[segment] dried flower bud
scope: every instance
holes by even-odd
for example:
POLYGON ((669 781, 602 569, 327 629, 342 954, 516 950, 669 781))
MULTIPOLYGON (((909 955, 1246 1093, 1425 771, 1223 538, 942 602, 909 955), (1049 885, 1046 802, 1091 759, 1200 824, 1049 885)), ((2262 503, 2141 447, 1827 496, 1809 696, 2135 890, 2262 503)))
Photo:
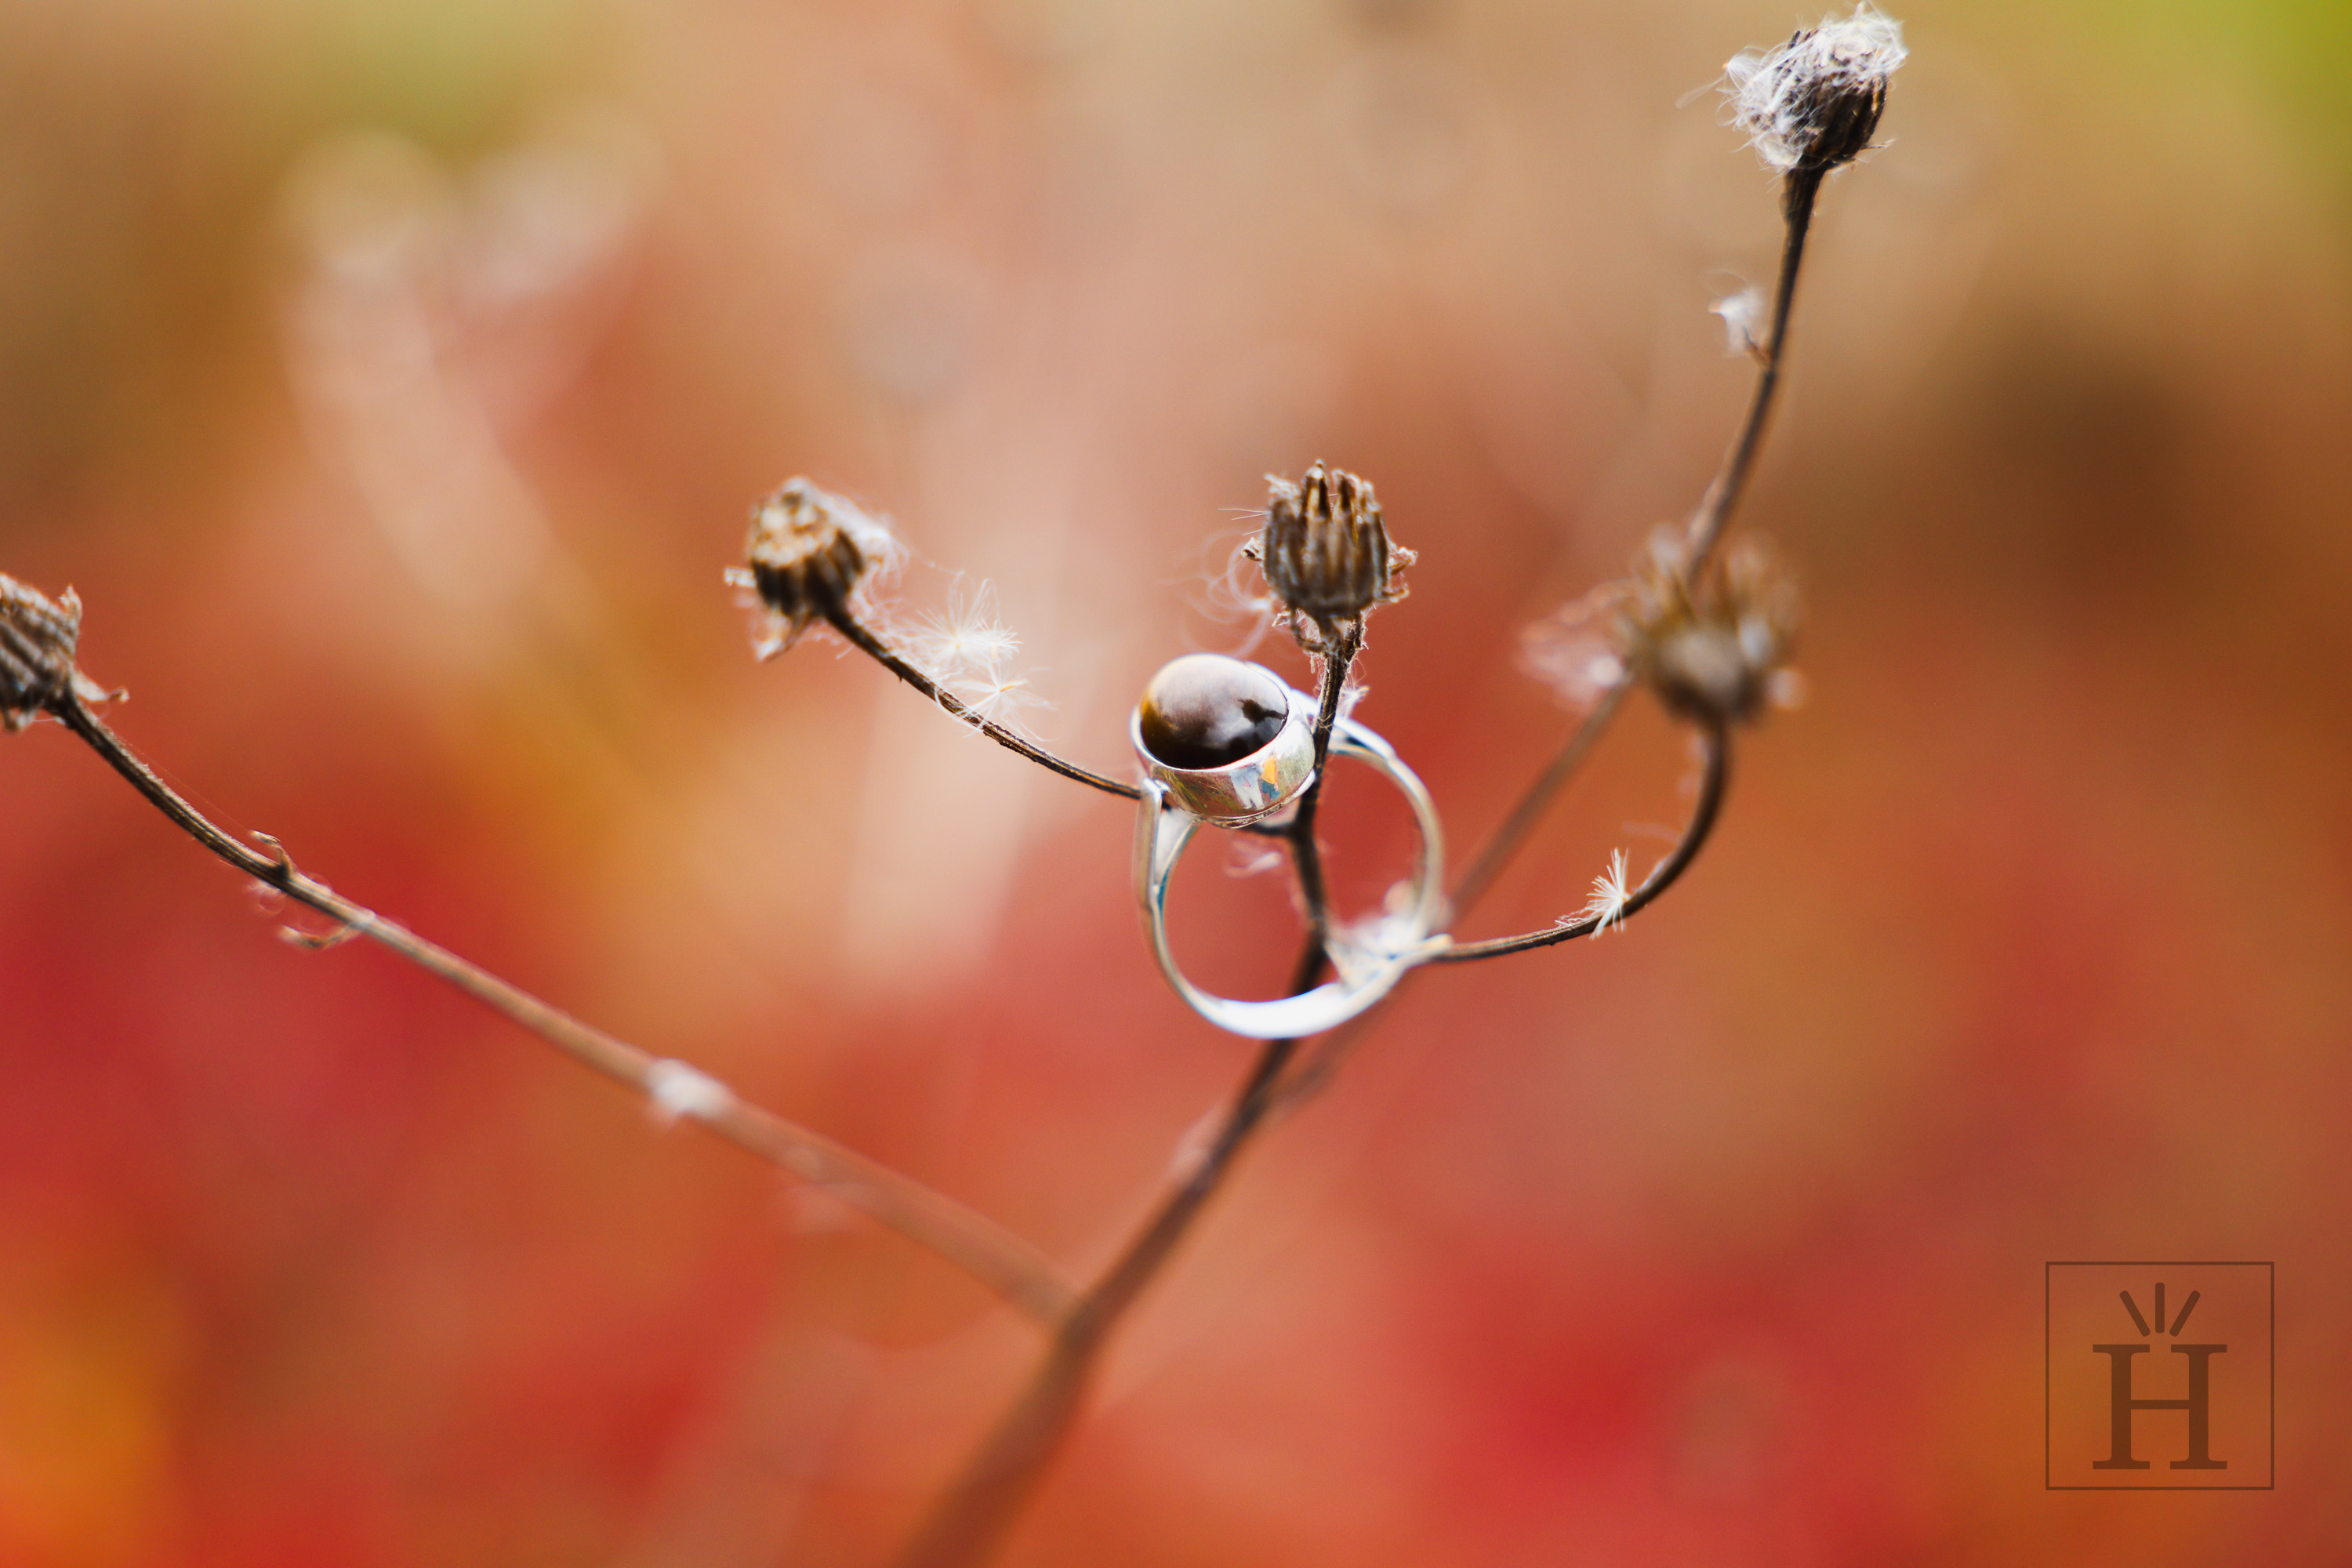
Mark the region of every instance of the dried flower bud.
POLYGON ((848 603, 871 573, 895 563, 899 547, 887 527, 847 500, 797 477, 755 505, 748 544, 748 568, 729 573, 729 581, 754 590, 768 616, 768 634, 759 645, 763 658, 789 647, 811 624, 848 603))
POLYGON ((1768 703, 1786 706, 1799 684, 1785 667, 1801 616, 1793 583, 1759 542, 1743 539, 1724 559, 1721 574, 1694 590, 1686 581, 1685 542, 1675 531, 1661 530, 1632 578, 1597 590, 1526 634, 1528 668, 1582 705, 1631 673, 1647 682, 1669 709, 1685 718, 1724 723, 1752 721, 1768 703))
POLYGON ((1864 3, 1848 19, 1825 18, 1819 27, 1801 29, 1778 49, 1744 51, 1727 63, 1726 91, 1732 122, 1745 132, 1767 165, 1780 174, 1822 174, 1849 162, 1868 147, 1884 109, 1889 78, 1907 56, 1899 24, 1864 3))
POLYGON ((1328 642, 1340 623, 1355 619, 1374 606, 1403 598, 1407 591, 1397 575, 1415 560, 1414 552, 1391 543, 1371 483, 1345 471, 1317 463, 1296 484, 1272 477, 1267 519, 1260 536, 1244 552, 1259 563, 1278 605, 1291 616, 1293 632, 1314 647, 1298 624, 1303 616, 1328 642))
POLYGON ((11 577, 0 574, 0 721, 9 731, 22 729, 38 712, 53 706, 68 689, 78 689, 75 658, 81 616, 81 604, 70 588, 57 602, 11 577))
POLYGON ((1801 606, 1793 583, 1763 545, 1749 538, 1734 546, 1723 561, 1721 574, 1693 593, 1683 577, 1678 552, 1653 554, 1654 565, 1628 605, 1630 661, 1669 708, 1687 717, 1727 722, 1751 721, 1777 693, 1799 622, 1801 606))

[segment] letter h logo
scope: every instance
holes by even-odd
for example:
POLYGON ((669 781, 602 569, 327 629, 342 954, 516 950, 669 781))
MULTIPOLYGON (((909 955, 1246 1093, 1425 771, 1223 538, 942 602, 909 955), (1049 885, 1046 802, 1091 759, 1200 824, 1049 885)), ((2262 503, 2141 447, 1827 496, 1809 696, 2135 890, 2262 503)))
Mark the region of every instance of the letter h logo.
POLYGON ((2267 1264, 2145 1264, 2068 1263, 2046 1268, 2046 1484, 2053 1489, 2127 1488, 2266 1489, 2272 1482, 2272 1267, 2267 1264), (2168 1318, 2168 1287, 2196 1281, 2170 1296, 2178 1304, 2168 1318), (2200 1330, 2195 1343, 2182 1338, 2194 1318, 2200 1330), (2126 1320, 2137 1339, 2120 1337, 2126 1320))
MULTIPOLYGON (((2147 1343, 2094 1343, 2093 1352, 2111 1357, 2111 1444, 2108 1457, 2092 1462, 2095 1469, 2147 1469, 2151 1462, 2133 1458, 2133 1413, 2142 1410, 2181 1410, 2187 1412, 2188 1458, 2170 1461, 2172 1469, 2227 1469, 2227 1461, 2210 1457, 2210 1356, 2228 1351, 2227 1344, 2175 1342, 2170 1348, 2173 1353, 2189 1357, 2186 1399, 2137 1398, 2133 1396, 2133 1359, 2150 1350, 2147 1343)), ((2191 1290, 2168 1331, 2165 1325, 2166 1285, 2158 1280, 2153 1291, 2154 1329, 2126 1289, 2118 1295, 2141 1335, 2169 1334, 2177 1339, 2202 1296, 2191 1290)))

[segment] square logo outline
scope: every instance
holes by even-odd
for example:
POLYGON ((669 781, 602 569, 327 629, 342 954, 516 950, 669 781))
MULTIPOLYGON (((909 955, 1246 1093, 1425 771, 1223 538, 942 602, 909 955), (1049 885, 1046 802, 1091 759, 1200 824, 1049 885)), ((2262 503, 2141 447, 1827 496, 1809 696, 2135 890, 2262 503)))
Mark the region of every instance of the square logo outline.
POLYGON ((2044 1341, 2044 1490, 2105 1490, 2126 1491, 2176 1490, 2273 1490, 2276 1487, 2276 1408, 2275 1261, 2254 1260, 2159 1260, 2074 1259, 2045 1261, 2044 1341), (2263 1484, 2181 1485, 2058 1484, 2051 1480, 2053 1460, 2051 1405, 2054 1373, 2052 1353, 2053 1315, 2053 1270, 2063 1267, 2174 1268, 2261 1268, 2266 1270, 2267 1308, 2270 1328, 2268 1355, 2270 1452, 2268 1468, 2269 1479, 2263 1484))

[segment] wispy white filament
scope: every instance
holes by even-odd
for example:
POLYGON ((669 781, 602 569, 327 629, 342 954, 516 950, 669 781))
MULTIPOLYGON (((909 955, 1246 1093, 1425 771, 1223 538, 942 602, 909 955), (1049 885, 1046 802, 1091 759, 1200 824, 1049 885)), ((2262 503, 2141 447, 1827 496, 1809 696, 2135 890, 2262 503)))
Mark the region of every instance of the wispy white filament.
POLYGON ((1732 122, 1747 133, 1764 163, 1776 173, 1786 173, 1801 163, 1813 143, 1824 103, 1847 94, 1872 91, 1908 58, 1900 23, 1864 3, 1847 19, 1827 18, 1817 27, 1800 31, 1786 43, 1769 50, 1747 49, 1727 63, 1725 92, 1732 122))
POLYGON ((1760 287, 1751 286, 1736 293, 1717 300, 1708 309, 1724 322, 1727 339, 1726 354, 1735 356, 1755 353, 1760 347, 1765 319, 1765 297, 1760 287))
POLYGON ((908 640, 916 660, 942 680, 996 679, 1020 647, 1020 637, 999 619, 993 584, 983 580, 968 592, 961 581, 950 584, 947 610, 919 615, 908 640))

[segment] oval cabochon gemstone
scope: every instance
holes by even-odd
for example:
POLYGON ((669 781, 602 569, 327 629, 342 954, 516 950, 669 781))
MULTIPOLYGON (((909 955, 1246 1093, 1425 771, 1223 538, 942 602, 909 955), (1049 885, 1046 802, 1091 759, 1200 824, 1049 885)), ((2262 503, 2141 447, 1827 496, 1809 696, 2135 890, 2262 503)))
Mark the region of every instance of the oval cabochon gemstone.
POLYGON ((1288 713, 1289 691, 1280 679, 1262 666, 1220 655, 1195 653, 1165 664, 1149 684, 1139 706, 1139 726, 1142 741, 1154 758, 1169 767, 1189 771, 1212 769, 1235 763, 1267 745, 1280 731, 1288 713))

